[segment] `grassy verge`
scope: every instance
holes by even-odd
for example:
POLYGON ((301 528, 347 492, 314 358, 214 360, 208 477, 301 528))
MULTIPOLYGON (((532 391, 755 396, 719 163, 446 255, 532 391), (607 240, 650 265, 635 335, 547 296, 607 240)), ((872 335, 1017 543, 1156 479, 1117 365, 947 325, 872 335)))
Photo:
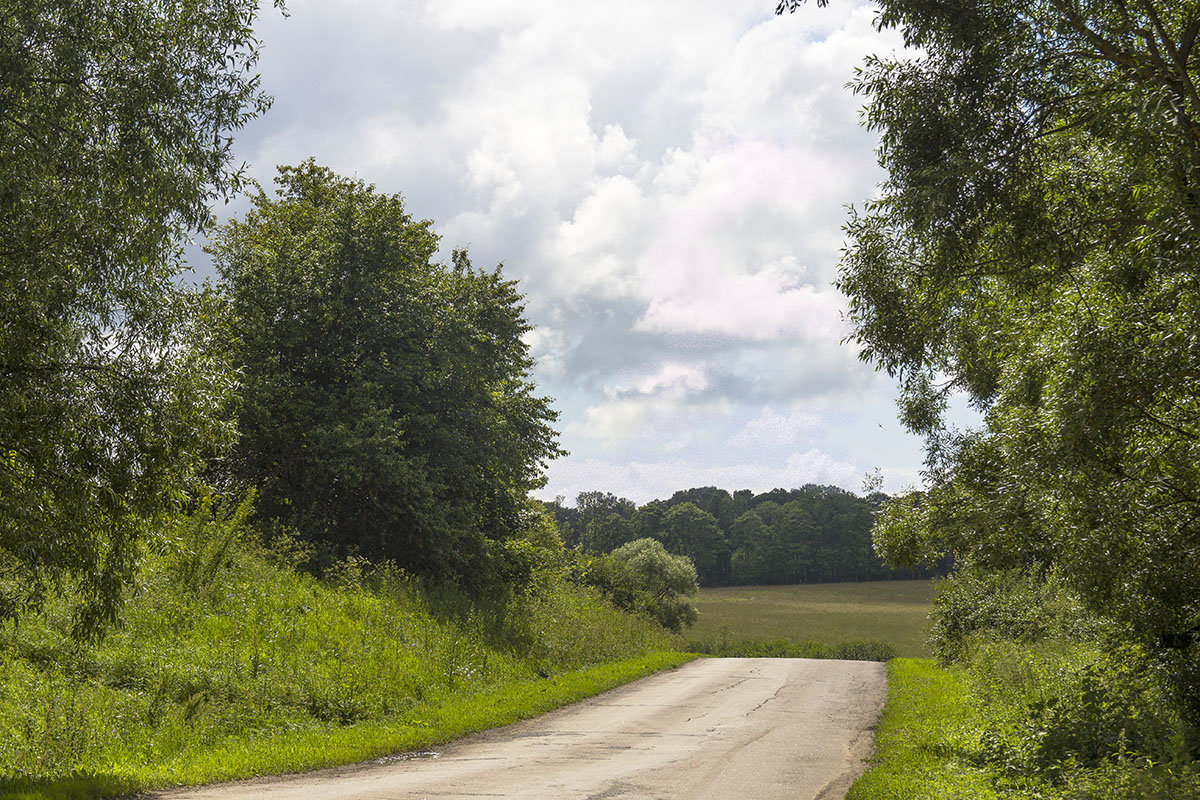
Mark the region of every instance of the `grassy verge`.
POLYGON ((876 749, 871 768, 851 788, 846 800, 941 800, 997 797, 993 785, 997 775, 973 762, 978 749, 975 732, 978 721, 969 700, 969 685, 964 671, 943 669, 928 659, 896 659, 888 662, 889 695, 876 735, 876 749))
POLYGON ((202 510, 167 532, 160 547, 148 556, 118 625, 102 642, 86 646, 71 639, 70 603, 63 599, 0 629, 0 797, 77 798, 111 796, 143 787, 193 783, 354 762, 408 749, 427 747, 465 733, 527 717, 693 657, 680 653, 680 640, 652 622, 617 611, 591 590, 569 582, 552 569, 522 589, 475 603, 445 588, 432 593, 397 570, 348 562, 322 581, 291 568, 285 555, 268 552, 231 517, 202 510))
POLYGON ((700 615, 695 626, 685 634, 690 648, 699 652, 732 656, 783 655, 802 657, 867 658, 880 661, 895 656, 917 657, 928 656, 925 640, 934 582, 924 580, 778 586, 703 588, 694 603, 700 615))
MULTIPOLYGON (((1152 758, 1135 750, 1137 715, 1129 715, 1126 726, 1097 716, 1112 713, 1122 699, 1110 693, 1098 696, 1093 719, 1074 719, 1059 730, 1053 714, 1076 711, 1081 700, 1061 684, 1067 672, 1042 672, 1048 657, 1037 649, 1008 642, 998 645, 1004 653, 985 654, 969 665, 943 668, 928 660, 896 659, 888 663, 889 695, 877 732, 872 767, 852 787, 846 800, 1194 800, 1200 797, 1200 769, 1185 750, 1152 758), (1109 735, 1125 742, 1126 749, 1110 757, 1089 757, 1079 742, 1109 735), (1064 736, 1071 739, 1072 751, 1064 757, 1054 752, 1039 765, 1036 754, 1056 745, 1064 736), (1052 711, 1039 717, 1030 716, 1029 706, 1052 711), (1014 678, 1014 667, 1024 675, 1014 678)), ((1137 714, 1148 716, 1164 712, 1161 702, 1138 707, 1137 714)))
POLYGON ((515 722, 591 696, 660 670, 676 667, 695 657, 689 654, 664 652, 578 670, 543 679, 527 680, 496 686, 485 692, 462 692, 418 706, 399 718, 343 727, 327 726, 254 738, 236 738, 210 750, 179 757, 165 764, 114 765, 110 770, 78 773, 50 779, 18 779, 0 783, 0 797, 16 800, 55 800, 112 796, 152 787, 196 784, 354 763, 408 751, 426 749, 475 732, 515 722))

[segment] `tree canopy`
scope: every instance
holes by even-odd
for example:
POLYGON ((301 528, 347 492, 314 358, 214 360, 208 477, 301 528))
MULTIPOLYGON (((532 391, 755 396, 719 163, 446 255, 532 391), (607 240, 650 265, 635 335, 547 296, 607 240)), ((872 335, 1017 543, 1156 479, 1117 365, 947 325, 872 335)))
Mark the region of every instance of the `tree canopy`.
POLYGON ((880 0, 879 25, 899 27, 914 50, 895 58, 870 58, 853 85, 867 98, 866 124, 880 135, 879 157, 888 174, 880 197, 851 215, 841 279, 861 356, 901 380, 901 420, 927 439, 929 493, 891 506, 875 532, 880 551, 901 562, 949 551, 984 566, 1055 565, 1095 610, 1114 617, 1167 664, 1200 710, 1200 267, 1200 90, 1197 79, 1200 8, 1196 2, 1040 0, 1036 2, 880 0), (979 430, 956 431, 943 421, 949 396, 962 392, 984 416, 979 430))
POLYGON ((228 431, 218 412, 232 382, 213 351, 203 317, 207 300, 178 286, 181 238, 208 225, 211 201, 238 188, 240 174, 231 161, 230 134, 269 106, 256 77, 255 0, 212 0, 187 3, 2 0, 0 15, 0 379, 0 618, 13 616, 54 584, 73 582, 82 595, 81 630, 111 617, 147 525, 177 500, 203 456, 228 431))
POLYGON ((697 573, 692 561, 682 555, 670 555, 659 540, 643 538, 625 543, 608 555, 592 562, 590 566, 591 581, 609 595, 618 607, 644 614, 668 629, 678 633, 685 627, 694 624, 697 618, 697 611, 686 598, 694 596, 698 593, 697 573))
POLYGON ((496 543, 517 535, 527 492, 541 484, 543 462, 559 454, 548 397, 538 397, 528 374, 533 365, 522 337, 529 329, 518 288, 499 270, 474 269, 465 252, 455 252, 450 266, 433 262, 439 241, 428 221, 413 220, 399 195, 384 195, 361 181, 341 177, 311 161, 280 169, 274 198, 260 190, 246 219, 231 221, 217 233, 212 250, 228 296, 228 320, 242 374, 239 439, 226 468, 231 474, 259 488, 261 515, 296 530, 335 558, 352 553, 391 561, 422 574, 476 583, 496 543))
POLYGON ((873 551, 871 533, 874 515, 887 496, 876 493, 862 497, 834 486, 807 485, 793 490, 777 489, 756 495, 750 490, 727 491, 716 487, 701 487, 677 491, 667 500, 655 500, 638 507, 633 501, 598 491, 579 493, 575 508, 565 507, 559 499, 545 505, 557 520, 567 542, 588 554, 609 553, 630 540, 649 538, 661 542, 669 553, 688 557, 694 563, 701 586, 777 584, 926 577, 945 573, 950 559, 941 557, 926 567, 897 569, 886 567, 873 551))

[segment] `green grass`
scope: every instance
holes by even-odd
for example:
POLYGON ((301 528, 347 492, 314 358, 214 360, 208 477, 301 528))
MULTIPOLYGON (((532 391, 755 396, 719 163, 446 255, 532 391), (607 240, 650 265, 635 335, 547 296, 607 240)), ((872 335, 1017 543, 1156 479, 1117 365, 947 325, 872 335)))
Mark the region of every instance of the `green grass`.
POLYGON ((982 800, 998 797, 994 789, 995 773, 974 763, 978 748, 976 732, 978 721, 969 700, 969 682, 963 669, 942 669, 932 661, 920 659, 894 659, 888 663, 889 695, 876 735, 873 767, 854 784, 846 800, 982 800))
MULTIPOLYGON (((1041 769, 1019 756, 1038 741, 1054 735, 1052 720, 1023 720, 1012 706, 1033 703, 1035 707, 1072 709, 1087 714, 1089 709, 1078 707, 1061 674, 1044 674, 1036 687, 1027 684, 1045 653, 1013 643, 1001 643, 1005 652, 967 666, 943 668, 926 659, 895 659, 888 663, 889 694, 876 734, 872 767, 851 787, 846 800, 1148 800, 1194 800, 1200 797, 1200 770, 1186 751, 1152 757, 1130 751, 1087 763, 1083 758, 1061 758, 1041 769), (1060 695, 1050 706, 1038 697, 1049 692, 1060 695)), ((1125 735, 1112 720, 1079 720, 1072 733, 1088 737, 1110 733, 1125 735)), ((1111 714, 1114 699, 1110 694, 1091 710, 1111 714)), ((1137 710, 1127 721, 1162 710, 1161 703, 1137 710)))
POLYGON ((748 640, 756 642, 785 641, 806 646, 811 643, 834 648, 849 642, 887 643, 899 655, 909 657, 927 657, 926 628, 933 590, 933 581, 920 580, 778 586, 703 588, 694 602, 700 615, 696 625, 685 633, 689 644, 713 652, 722 652, 721 644, 735 644, 748 640))
POLYGON ((119 764, 104 770, 85 770, 56 778, 0 780, 0 797, 13 800, 59 800, 66 797, 107 797, 153 787, 195 784, 348 764, 404 752, 431 748, 464 735, 525 719, 599 693, 660 670, 677 667, 695 656, 676 652, 659 652, 633 659, 586 668, 543 679, 533 679, 501 684, 478 693, 465 690, 417 706, 399 717, 347 726, 321 726, 300 730, 284 730, 262 737, 236 737, 216 747, 156 764, 119 764))
POLYGON ((694 657, 680 652, 680 640, 649 621, 616 611, 590 590, 571 584, 549 571, 530 590, 480 605, 445 590, 432 596, 398 570, 366 570, 353 561, 324 581, 293 570, 245 537, 229 536, 232 523, 216 517, 181 523, 147 559, 118 625, 99 645, 83 646, 69 638, 70 604, 59 600, 15 625, 0 626, 0 797, 62 798, 111 796, 150 786, 188 784, 359 761, 407 749, 428 747, 465 733, 527 717, 694 657))

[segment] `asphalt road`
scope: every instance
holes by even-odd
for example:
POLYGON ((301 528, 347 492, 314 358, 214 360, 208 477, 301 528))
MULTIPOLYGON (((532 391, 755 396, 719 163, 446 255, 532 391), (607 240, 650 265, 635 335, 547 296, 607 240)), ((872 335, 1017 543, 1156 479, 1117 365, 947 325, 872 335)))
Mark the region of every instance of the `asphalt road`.
POLYGON ((211 786, 154 795, 172 800, 391 800, 414 798, 517 798, 524 800, 612 799, 667 800, 797 800, 841 798, 860 771, 872 745, 872 731, 887 693, 884 667, 880 663, 805 659, 700 659, 540 717, 459 740, 432 753, 294 776, 211 786))

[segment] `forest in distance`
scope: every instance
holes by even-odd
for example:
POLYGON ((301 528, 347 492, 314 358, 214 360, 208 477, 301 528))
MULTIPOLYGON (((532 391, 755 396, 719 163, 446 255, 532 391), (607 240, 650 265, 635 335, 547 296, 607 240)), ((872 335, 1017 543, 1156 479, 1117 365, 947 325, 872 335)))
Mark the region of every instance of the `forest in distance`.
POLYGON ((543 505, 553 514, 565 543, 588 554, 606 554, 635 539, 650 538, 661 542, 669 553, 686 556, 694 563, 701 586, 797 584, 944 577, 952 567, 952 556, 943 555, 933 563, 899 567, 886 565, 874 551, 871 532, 875 515, 891 497, 881 492, 870 492, 862 496, 836 486, 810 484, 790 490, 779 488, 764 492, 701 487, 677 491, 666 500, 654 500, 639 506, 634 501, 601 491, 579 492, 572 507, 560 497, 543 505))

